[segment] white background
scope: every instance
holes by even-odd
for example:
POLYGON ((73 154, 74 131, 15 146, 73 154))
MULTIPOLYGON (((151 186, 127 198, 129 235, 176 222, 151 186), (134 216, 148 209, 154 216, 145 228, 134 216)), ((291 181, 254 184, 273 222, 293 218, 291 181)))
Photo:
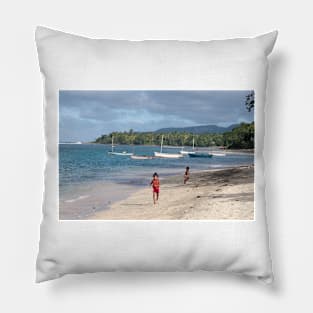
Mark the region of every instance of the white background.
POLYGON ((0 140, 1 144, 0 177, 1 212, 0 219, 1 270, 0 289, 0 312, 137 312, 265 312, 290 311, 312 312, 313 244, 312 166, 313 154, 312 64, 313 50, 312 37, 313 19, 309 1, 243 1, 181 1, 138 1, 76 1, 2 1, 0 12, 0 140), (44 153, 42 87, 34 41, 35 25, 42 25, 68 32, 99 38, 146 39, 172 39, 203 40, 253 36, 276 29, 280 31, 276 47, 272 55, 266 112, 266 124, 267 128, 265 156, 266 162, 268 216, 275 282, 271 287, 256 281, 231 275, 206 273, 115 273, 69 276, 47 283, 35 284, 35 260, 38 246, 43 186, 44 153))

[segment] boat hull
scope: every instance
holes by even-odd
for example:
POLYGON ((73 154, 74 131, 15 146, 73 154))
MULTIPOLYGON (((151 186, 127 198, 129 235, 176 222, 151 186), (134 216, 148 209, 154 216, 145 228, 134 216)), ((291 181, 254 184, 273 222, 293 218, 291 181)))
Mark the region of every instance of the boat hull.
POLYGON ((183 155, 181 154, 174 154, 168 153, 154 152, 155 157, 161 158, 165 158, 176 159, 183 157, 183 155))
POLYGON ((193 151, 186 151, 182 150, 181 149, 180 154, 184 155, 195 154, 195 152, 193 151))
POLYGON ((132 154, 131 159, 138 160, 149 160, 154 158, 151 156, 145 156, 133 155, 132 154))
POLYGON ((193 157, 194 159, 194 157, 199 158, 212 158, 212 154, 204 154, 204 153, 202 154, 198 153, 200 154, 195 153, 193 154, 189 154, 189 157, 193 157))
POLYGON ((107 153, 111 155, 122 156, 132 156, 133 154, 134 153, 120 152, 122 153, 116 152, 109 152, 107 153))

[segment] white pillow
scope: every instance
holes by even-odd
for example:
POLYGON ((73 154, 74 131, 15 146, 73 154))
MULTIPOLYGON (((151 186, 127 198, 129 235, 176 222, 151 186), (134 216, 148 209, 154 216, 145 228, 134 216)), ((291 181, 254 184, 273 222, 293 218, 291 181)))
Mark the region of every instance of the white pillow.
MULTIPOLYGON (((272 281, 272 273, 269 249, 265 207, 265 188, 263 150, 264 128, 264 110, 268 65, 267 56, 271 53, 278 33, 273 32, 254 38, 199 42, 175 41, 152 41, 96 40, 67 34, 42 27, 36 29, 36 38, 40 67, 44 81, 45 136, 46 140, 47 161, 45 173, 45 187, 40 245, 37 263, 37 282, 54 279, 67 274, 107 271, 227 271, 259 278, 268 283, 272 281), (59 146, 59 91, 77 91, 134 91, 165 90, 176 91, 193 90, 210 91, 253 90, 255 94, 254 120, 255 124, 255 173, 254 216, 247 220, 216 220, 212 219, 174 220, 141 220, 137 219, 121 220, 64 220, 59 218, 59 146)), ((198 110, 196 102, 188 108, 191 112, 198 110)), ((162 179, 161 181, 161 202, 162 198, 162 179)))

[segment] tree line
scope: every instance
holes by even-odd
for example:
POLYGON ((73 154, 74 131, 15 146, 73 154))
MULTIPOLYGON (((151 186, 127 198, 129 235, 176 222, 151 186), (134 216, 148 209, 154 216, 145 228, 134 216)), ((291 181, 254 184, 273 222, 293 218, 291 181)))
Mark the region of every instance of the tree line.
POLYGON ((164 145, 183 147, 181 146, 192 146, 194 137, 196 147, 222 146, 233 149, 254 149, 254 122, 251 123, 242 123, 231 131, 223 133, 194 134, 186 132, 157 133, 153 132, 135 132, 131 129, 127 132, 113 132, 109 134, 105 134, 97 138, 93 143, 104 144, 111 144, 113 135, 114 138, 114 144, 141 145, 159 145, 161 141, 162 135, 164 135, 164 145))

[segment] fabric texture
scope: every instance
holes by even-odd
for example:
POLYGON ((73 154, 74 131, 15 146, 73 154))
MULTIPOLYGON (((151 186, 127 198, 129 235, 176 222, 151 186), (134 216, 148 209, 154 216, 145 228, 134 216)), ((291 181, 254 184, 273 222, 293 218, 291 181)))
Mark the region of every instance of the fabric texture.
POLYGON ((266 217, 263 149, 264 133, 264 111, 268 65, 268 56, 272 51, 278 32, 272 32, 255 38, 197 42, 177 41, 134 41, 97 39, 89 39, 41 27, 36 29, 36 39, 40 68, 44 82, 45 135, 47 160, 45 172, 45 187, 39 251, 37 261, 37 283, 57 278, 66 274, 108 271, 227 271, 259 278, 269 284, 272 280, 272 273, 266 217), (58 102, 59 90, 254 90, 256 102, 255 109, 255 219, 251 221, 212 221, 208 220, 176 221, 90 221, 86 220, 74 221, 60 221, 58 211, 58 102))

